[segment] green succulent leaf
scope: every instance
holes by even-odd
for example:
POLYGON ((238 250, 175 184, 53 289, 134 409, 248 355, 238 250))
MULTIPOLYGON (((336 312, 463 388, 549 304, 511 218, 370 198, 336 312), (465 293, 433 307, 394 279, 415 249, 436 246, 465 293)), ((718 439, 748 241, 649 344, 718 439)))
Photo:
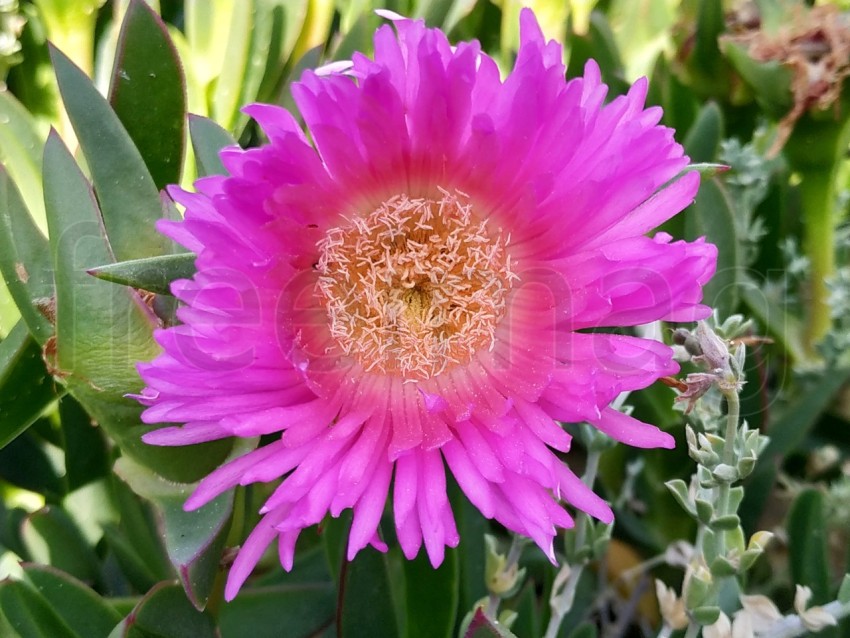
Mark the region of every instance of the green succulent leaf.
POLYGON ((459 597, 459 576, 457 552, 453 550, 447 550, 444 561, 439 568, 434 569, 423 551, 413 560, 404 560, 403 567, 405 580, 406 620, 406 628, 405 637, 410 638, 438 638, 442 636, 449 637, 453 634, 457 605, 459 597))
POLYGON ((45 441, 36 434, 35 430, 39 425, 47 426, 39 429, 48 430, 52 426, 45 420, 40 420, 0 450, 0 478, 10 485, 42 495, 47 499, 54 500, 62 498, 67 493, 67 485, 54 466, 45 449, 45 441))
POLYGON ((186 448, 163 448, 145 445, 139 437, 151 429, 140 424, 141 407, 125 394, 142 386, 135 368, 136 362, 151 360, 159 351, 152 337, 152 330, 157 321, 134 291, 97 280, 87 274, 86 270, 96 264, 104 264, 113 261, 110 245, 104 236, 99 208, 89 185, 65 147, 54 133, 47 140, 44 162, 44 186, 57 293, 56 310, 56 349, 55 366, 74 396, 124 451, 171 480, 192 481, 206 474, 223 460, 231 446, 227 440, 186 448))
POLYGON ((0 120, 3 124, 0 128, 0 162, 19 186, 25 204, 39 224, 45 225, 44 209, 41 185, 41 151, 43 144, 42 136, 37 131, 35 119, 11 93, 0 90, 0 120))
POLYGON ((333 586, 329 583, 302 583, 304 584, 266 586, 244 590, 222 609, 219 624, 222 635, 231 638, 278 638, 281 634, 281 626, 285 623, 287 638, 307 638, 324 635, 321 631, 333 626, 336 598, 333 586))
POLYGON ((157 584, 147 593, 128 616, 110 633, 108 638, 172 638, 217 638, 218 634, 213 617, 209 613, 201 612, 194 608, 185 595, 181 587, 167 582, 157 584))
POLYGON ((107 545, 113 554, 123 576, 133 589, 140 591, 148 591, 158 582, 161 576, 155 573, 154 568, 142 557, 133 544, 117 527, 111 524, 103 526, 104 537, 107 545))
POLYGON ((341 608, 337 612, 341 614, 340 627, 341 636, 347 638, 366 638, 374 635, 374 627, 381 627, 386 638, 399 636, 395 607, 393 603, 393 591, 388 572, 387 557, 370 547, 363 550, 348 564, 341 584, 341 608))
POLYGON ((152 501, 162 522, 165 545, 171 562, 177 571, 189 599, 197 609, 204 609, 216 578, 220 572, 219 563, 225 543, 233 509, 233 491, 228 491, 199 509, 190 512, 184 511, 183 504, 196 486, 167 481, 125 456, 117 461, 115 468, 116 474, 129 484, 135 492, 152 501))
POLYGON ((168 558, 152 506, 135 493, 124 481, 113 475, 112 486, 114 498, 119 514, 120 525, 108 525, 105 529, 107 540, 115 551, 124 572, 137 590, 146 591, 160 581, 172 579, 175 575, 168 558))
POLYGON ((24 521, 21 532, 22 539, 28 554, 33 561, 53 566, 88 584, 93 584, 100 581, 100 570, 97 556, 69 515, 61 508, 49 506, 30 514, 24 521))
POLYGON ((195 255, 191 253, 181 253, 115 263, 89 269, 88 273, 96 278, 160 294, 170 295, 170 284, 177 279, 191 278, 195 273, 195 255))
POLYGON ((27 327, 39 344, 44 344, 53 333, 53 327, 48 318, 54 292, 52 266, 47 240, 35 224, 15 184, 5 170, 0 166, 0 271, 27 327))
POLYGON ((815 489, 806 489, 797 496, 792 505, 787 521, 789 558, 793 583, 811 587, 813 595, 812 604, 825 604, 830 598, 830 574, 828 558, 826 507, 823 493, 815 489))
MULTIPOLYGON (((238 112, 241 106, 254 98, 261 82, 265 64, 265 54, 268 50, 271 40, 272 24, 267 20, 257 20, 261 15, 261 0, 245 0, 233 4, 226 38, 224 62, 213 90, 211 114, 216 121, 221 122, 227 130, 238 134, 247 118, 238 112)), ((220 41, 215 46, 222 46, 220 41)))
POLYGON ((57 396, 54 382, 47 372, 41 356, 41 350, 32 338, 24 324, 20 321, 0 344, 0 448, 3 448, 28 428, 57 396))
POLYGON ((711 280, 704 286, 703 302, 716 309, 721 316, 728 316, 734 312, 738 304, 738 286, 740 265, 742 261, 741 246, 737 236, 736 223, 731 203, 726 192, 716 180, 704 180, 694 203, 685 213, 685 236, 689 241, 704 236, 718 247, 718 255, 716 271, 711 280))
POLYGON ((66 479, 71 492, 83 486, 107 476, 111 469, 110 453, 102 431, 78 402, 69 395, 64 395, 59 403, 59 414, 64 442, 66 479))
POLYGON ((126 11, 119 36, 115 57, 115 65, 110 86, 109 102, 144 160, 157 189, 179 181, 183 159, 186 115, 186 85, 180 60, 166 28, 159 16, 143 0, 132 0, 126 11))
POLYGON ((100 596, 92 589, 68 574, 47 565, 25 564, 23 567, 25 578, 49 603, 51 607, 71 630, 81 637, 107 636, 121 619, 120 615, 100 596))
POLYGON ((226 175, 227 171, 222 164, 219 153, 223 148, 237 144, 236 140, 224 129, 211 119, 195 115, 189 115, 189 129, 191 140, 197 163, 199 176, 218 175, 226 175))
MULTIPOLYGON (((721 109, 712 101, 703 107, 699 112, 696 120, 689 130, 684 142, 685 151, 693 162, 702 163, 710 163, 716 158, 723 135, 724 124, 721 109)), ((721 167, 724 165, 712 164, 697 164, 690 166, 706 166, 721 167)))
POLYGON ((19 581, 5 580, 0 583, 0 609, 11 627, 20 638, 87 638, 74 632, 59 616, 48 600, 28 584, 19 581))
POLYGON ((142 157, 117 115, 82 70, 58 49, 52 48, 51 55, 62 98, 88 164, 103 215, 102 222, 112 251, 118 260, 127 260, 170 253, 170 241, 155 230, 154 223, 160 216, 161 208, 158 190, 142 157))

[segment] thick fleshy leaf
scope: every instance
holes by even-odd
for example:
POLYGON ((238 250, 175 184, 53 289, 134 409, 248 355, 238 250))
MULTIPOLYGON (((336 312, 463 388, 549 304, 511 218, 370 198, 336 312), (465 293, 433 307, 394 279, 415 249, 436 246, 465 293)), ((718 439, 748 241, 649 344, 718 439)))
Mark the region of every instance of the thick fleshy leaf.
POLYGON ((631 0, 613 0, 607 13, 610 17, 612 28, 618 37, 618 42, 625 68, 625 77, 634 78, 646 75, 651 71, 654 61, 665 49, 668 41, 666 35, 677 19, 668 0, 644 0, 638 3, 631 0))
POLYGON ((570 58, 567 73, 568 77, 574 77, 582 74, 585 63, 592 58, 598 63, 603 78, 616 94, 623 93, 628 89, 628 85, 623 78, 624 72, 622 59, 609 23, 605 16, 599 12, 594 12, 591 16, 588 33, 582 36, 574 36, 571 42, 570 58))
POLYGON ((152 505, 134 493, 126 483, 113 474, 112 486, 114 498, 119 514, 120 526, 107 525, 105 529, 107 540, 114 548, 123 570, 138 591, 147 591, 157 582, 174 578, 174 573, 168 559, 152 505))
POLYGON ((41 350, 31 337, 25 325, 20 321, 8 336, 0 344, 0 449, 28 428, 57 396, 55 384, 48 374, 41 356, 41 350))
POLYGON ((44 166, 45 199, 54 263, 57 295, 56 308, 56 374, 64 379, 72 393, 95 419, 125 451, 171 480, 191 481, 207 473, 221 462, 230 447, 229 442, 223 441, 190 448, 159 448, 143 444, 140 436, 151 428, 140 425, 140 405, 124 395, 142 385, 135 369, 136 362, 150 360, 157 354, 158 348, 150 336, 157 321, 134 291, 92 278, 85 270, 95 265, 109 263, 113 258, 109 245, 103 235, 100 212, 90 186, 55 132, 49 136, 45 151, 44 166))
POLYGON ((99 279, 152 292, 159 294, 170 295, 170 283, 177 279, 191 278, 196 272, 195 263, 196 255, 189 253, 181 253, 115 263, 89 269, 88 273, 99 279))
POLYGON ((158 584, 145 595, 125 620, 112 631, 108 638, 149 638, 153 636, 160 638, 218 638, 213 617, 194 608, 178 585, 164 582, 158 584))
POLYGON ((67 394, 59 402, 59 413, 64 443, 66 478, 69 492, 108 475, 111 468, 110 453, 101 430, 92 420, 79 403, 67 394))
POLYGON ((183 510, 183 504, 196 486, 166 481, 143 466, 125 457, 118 460, 115 467, 116 474, 129 484, 135 492, 152 501, 161 520, 165 544, 170 560, 177 571, 189 599, 197 609, 204 609, 216 577, 220 573, 219 562, 226 539, 233 507, 233 491, 227 491, 202 507, 190 512, 183 510))
POLYGON ((485 548, 484 536, 488 529, 488 522, 476 507, 472 505, 460 489, 455 480, 451 479, 448 483, 448 492, 452 510, 455 516, 461 542, 458 547, 459 609, 464 610, 472 609, 476 602, 487 595, 484 564, 485 548))
POLYGON ((60 51, 54 48, 51 55, 64 104, 77 135, 91 173, 103 215, 103 222, 115 259, 126 260, 171 253, 169 240, 155 230, 154 224, 160 215, 160 202, 158 190, 142 157, 118 117, 87 76, 60 51))
POLYGON ((381 627, 383 636, 390 638, 398 636, 396 613, 393 603, 392 588, 389 577, 386 557, 371 547, 367 547, 359 553, 355 559, 348 564, 340 586, 345 589, 341 593, 341 608, 337 610, 341 617, 338 621, 341 638, 368 638, 374 635, 375 627, 381 627))
POLYGON ((228 37, 232 13, 237 0, 221 0, 215 4, 205 0, 185 0, 184 5, 186 38, 191 51, 195 54, 193 61, 193 73, 204 88, 211 84, 220 73, 226 59, 226 47, 222 45, 228 37))
MULTIPOLYGON (((35 434, 34 426, 0 450, 0 479, 14 486, 43 495, 47 499, 55 500, 65 495, 67 491, 67 485, 56 469, 45 449, 44 441, 35 434)), ((50 429, 50 423, 42 423, 48 427, 45 429, 50 429)))
POLYGON ((109 101, 145 162, 157 189, 179 181, 183 159, 186 115, 186 88, 182 67, 176 50, 161 19, 146 3, 140 0, 132 0, 126 11, 119 36, 115 56, 115 65, 110 86, 109 101))
POLYGON ((333 627, 336 596, 332 584, 307 583, 303 584, 269 586, 244 590, 232 601, 222 608, 219 622, 222 635, 227 638, 278 638, 281 634, 281 627, 286 627, 286 636, 290 638, 307 638, 319 635, 323 628, 333 627))
POLYGON ((161 576, 154 574, 150 566, 141 556, 136 548, 118 528, 111 524, 103 525, 104 538, 118 565, 122 575, 133 589, 140 591, 147 591, 158 582, 161 576))
POLYGON ((322 535, 323 545, 329 571, 337 586, 344 575, 342 570, 346 569, 345 554, 348 536, 351 524, 351 511, 345 511, 337 518, 326 517, 322 524, 322 535))
POLYGON ((720 143, 723 138, 723 115, 716 103, 710 102, 701 109, 696 120, 689 130, 684 142, 685 153, 690 157, 692 162, 705 163, 712 162, 716 158, 720 143))
POLYGON ((45 225, 43 198, 41 190, 41 151, 43 140, 36 130, 35 119, 10 92, 3 90, 0 94, 0 120, 3 124, 0 128, 0 162, 19 186, 24 202, 39 224, 45 225))
POLYGON ((49 506, 31 514, 25 519, 21 532, 22 539, 30 557, 36 562, 51 565, 67 573, 88 584, 94 584, 100 580, 99 565, 98 558, 78 528, 65 511, 60 508, 49 506))
MULTIPOLYGON (((53 334, 53 327, 45 314, 49 315, 50 299, 53 295, 53 279, 52 266, 47 240, 35 224, 15 184, 6 170, 0 167, 0 272, 30 332, 41 345, 53 334)), ((40 192, 39 201, 44 197, 40 192)))
POLYGON ((106 637, 121 619, 120 615, 96 592, 68 574, 47 565, 27 564, 23 566, 26 580, 49 602, 51 607, 69 628, 82 638, 106 637))
POLYGON ((812 604, 825 604, 830 600, 831 576, 829 567, 828 530, 825 498, 823 493, 816 489, 806 489, 795 498, 788 516, 787 524, 789 557, 792 579, 795 584, 807 586, 812 589, 812 604))
POLYGON ((259 20, 261 0, 244 0, 234 4, 231 16, 226 44, 216 43, 218 47, 225 46, 224 64, 214 87, 211 112, 215 120, 222 123, 230 132, 238 133, 246 120, 245 116, 239 113, 239 108, 246 102, 245 97, 249 95, 248 102, 254 97, 262 79, 265 63, 264 54, 268 49, 271 40, 272 24, 267 20, 259 20))
POLYGON ((85 638, 76 634, 62 620, 49 602, 29 585, 19 581, 5 580, 0 583, 0 609, 12 628, 20 638, 85 638))
MULTIPOLYGON (((315 11, 309 0, 261 0, 260 6, 264 14, 263 18, 272 24, 271 36, 268 49, 265 53, 266 63, 261 83, 256 92, 257 100, 263 102, 275 101, 280 93, 288 62, 292 56, 308 15, 308 11, 315 11)), ((337 6, 337 10, 344 12, 346 8, 337 6)), ((357 8, 356 3, 350 3, 349 7, 357 8)), ((345 27, 341 32, 348 32, 345 27)))
POLYGON ((739 269, 742 261, 740 241, 737 236, 735 217, 727 194, 717 180, 705 180, 702 184, 694 204, 685 211, 685 239, 692 240, 704 236, 718 248, 716 272, 710 281, 703 287, 703 303, 716 309, 720 316, 728 316, 735 312, 738 304, 738 284, 740 276, 739 269))
POLYGON ((404 561, 406 613, 405 618, 406 626, 404 635, 408 638, 438 638, 442 636, 449 637, 453 635, 459 592, 459 575, 457 551, 447 550, 443 563, 437 569, 433 568, 425 553, 421 552, 413 561, 404 561))
POLYGON ((757 319, 764 328, 765 334, 779 342, 793 363, 803 363, 807 357, 802 339, 802 328, 798 317, 790 313, 779 303, 766 294, 764 286, 746 277, 739 287, 742 300, 752 317, 757 319))
POLYGON ((228 132, 211 119, 195 115, 189 115, 189 130, 193 148, 197 162, 199 176, 218 175, 225 175, 226 171, 219 156, 219 151, 228 146, 235 145, 236 141, 228 132))

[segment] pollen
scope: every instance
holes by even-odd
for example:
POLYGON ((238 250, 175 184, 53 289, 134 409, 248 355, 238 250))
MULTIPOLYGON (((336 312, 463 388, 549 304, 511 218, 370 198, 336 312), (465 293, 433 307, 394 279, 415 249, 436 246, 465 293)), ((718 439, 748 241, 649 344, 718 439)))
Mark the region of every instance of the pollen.
POLYGON ((345 354, 354 357, 367 372, 401 376, 412 381, 428 379, 470 361, 477 351, 494 348, 497 325, 505 313, 508 294, 516 281, 508 249, 510 238, 500 230, 489 228, 486 220, 477 220, 467 196, 441 190, 441 199, 411 198, 404 194, 392 197, 371 213, 355 216, 341 226, 330 229, 319 243, 318 289, 327 311, 331 334, 345 354))

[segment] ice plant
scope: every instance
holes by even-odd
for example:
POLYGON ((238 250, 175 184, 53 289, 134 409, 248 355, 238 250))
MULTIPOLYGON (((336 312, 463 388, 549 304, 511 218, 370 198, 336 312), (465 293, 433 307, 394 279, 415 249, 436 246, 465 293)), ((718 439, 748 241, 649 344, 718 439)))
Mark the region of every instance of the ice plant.
POLYGON ((639 389, 677 370, 669 348, 658 342, 582 329, 634 325, 656 320, 688 321, 707 316, 700 289, 714 271, 715 247, 700 241, 689 243, 645 234, 693 200, 700 179, 694 171, 675 179, 689 164, 671 130, 658 125, 660 109, 644 107, 645 79, 609 103, 596 64, 588 63, 583 77, 566 81, 560 45, 545 41, 532 12, 521 14, 521 44, 514 69, 505 79, 476 41, 451 46, 443 32, 400 18, 376 31, 374 60, 358 53, 345 72, 306 73, 291 89, 310 136, 285 109, 255 103, 244 110, 262 126, 270 143, 254 150, 227 149, 221 156, 230 176, 199 179, 196 194, 174 189, 170 193, 186 210, 184 222, 161 222, 162 231, 197 254, 197 275, 174 284, 182 325, 158 331, 163 354, 141 367, 146 423, 184 423, 150 432, 144 440, 156 445, 184 445, 233 436, 277 435, 266 444, 216 470, 202 481, 185 506, 194 509, 238 484, 283 479, 262 508, 263 518, 244 543, 229 574, 225 597, 233 598, 269 544, 277 538, 282 565, 291 569, 295 542, 302 529, 351 508, 348 558, 368 544, 385 549, 378 530, 390 489, 398 541, 408 558, 424 547, 434 566, 459 539, 446 493, 446 465, 471 502, 486 516, 534 540, 553 562, 555 530, 574 524, 562 502, 609 522, 612 510, 571 472, 561 457, 571 440, 558 422, 587 421, 616 439, 638 447, 673 446, 671 436, 608 406, 621 391, 639 389))

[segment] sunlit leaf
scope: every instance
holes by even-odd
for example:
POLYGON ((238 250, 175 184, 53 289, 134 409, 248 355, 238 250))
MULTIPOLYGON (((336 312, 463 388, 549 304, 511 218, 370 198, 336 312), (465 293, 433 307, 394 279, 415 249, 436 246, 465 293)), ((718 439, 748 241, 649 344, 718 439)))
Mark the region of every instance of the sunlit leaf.
POLYGON ((56 369, 74 395, 97 421, 124 450, 164 475, 175 480, 193 480, 207 473, 223 459, 231 445, 225 441, 186 448, 163 448, 145 445, 139 437, 150 428, 140 424, 140 406, 125 394, 142 387, 135 368, 136 362, 150 360, 159 352, 151 336, 156 319, 131 289, 97 280, 86 273, 86 268, 111 262, 112 256, 103 234, 99 210, 90 187, 65 147, 54 134, 47 141, 44 163, 45 198, 56 276, 56 369))
POLYGON ((147 258, 116 263, 89 269, 88 273, 97 278, 106 281, 165 295, 171 295, 170 284, 177 279, 190 278, 196 273, 195 263, 196 255, 189 253, 178 254, 147 258))
POLYGON ((83 536, 79 529, 65 511, 60 508, 51 506, 42 509, 30 515, 25 519, 21 533, 23 541, 33 561, 53 566, 90 585, 100 581, 99 563, 96 555, 83 536))
POLYGON ((0 128, 0 161, 19 188, 27 209, 32 213, 33 217, 40 226, 46 226, 41 185, 41 149, 44 141, 36 128, 35 119, 9 91, 0 91, 0 120, 3 124, 0 128))
POLYGON ((183 159, 186 113, 186 87, 180 61, 163 22, 147 4, 140 0, 134 0, 129 3, 118 39, 116 61, 110 86, 109 101, 145 162, 157 190, 179 181, 183 159))
POLYGON ((170 253, 170 242, 155 230, 154 225, 160 214, 160 203, 158 191, 144 160, 118 117, 87 76, 58 49, 51 49, 51 55, 63 100, 89 167, 103 216, 102 220, 115 258, 126 260, 170 253))
POLYGON ((7 172, 0 166, 0 271, 25 323, 34 337, 42 345, 53 333, 53 327, 49 320, 51 300, 53 296, 53 273, 47 239, 40 232, 29 213, 14 183, 7 172))

